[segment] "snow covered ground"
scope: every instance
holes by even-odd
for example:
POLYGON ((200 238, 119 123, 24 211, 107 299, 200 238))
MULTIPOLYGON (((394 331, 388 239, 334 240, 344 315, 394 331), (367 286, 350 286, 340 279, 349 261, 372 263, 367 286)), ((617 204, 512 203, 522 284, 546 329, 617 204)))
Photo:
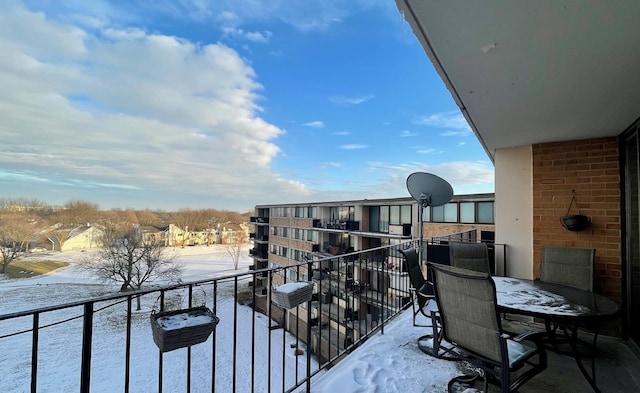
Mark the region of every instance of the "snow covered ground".
MULTIPOLYGON (((413 328, 410 309, 385 327, 385 335, 377 334, 357 349, 338 365, 313 379, 312 392, 445 392, 448 379, 460 373, 455 363, 430 358, 418 349, 416 340, 427 328, 413 328)), ((221 287, 216 315, 221 319, 216 328, 216 391, 231 391, 234 366, 236 371, 236 391, 251 391, 252 370, 256 391, 266 391, 268 364, 264 355, 269 353, 267 335, 272 334, 271 363, 271 391, 282 391, 282 369, 288 386, 306 370, 306 356, 295 356, 292 346, 296 339, 281 329, 269 331, 268 318, 232 301, 232 288, 221 287), (251 366, 252 328, 255 332, 255 366, 251 366), (234 313, 238 313, 238 328, 234 331, 234 313), (237 347, 234 360, 233 341, 234 333, 237 347)), ((77 261, 88 253, 67 252, 51 254, 39 254, 30 258, 67 260, 70 266, 36 278, 0 281, 1 314, 68 302, 113 293, 119 286, 97 281, 76 268, 77 261)), ((39 339, 38 392, 61 392, 78 391, 79 387, 82 320, 75 319, 68 322, 41 329, 39 339)), ((91 380, 92 392, 123 392, 124 380, 126 304, 118 304, 95 313, 91 380)), ((153 342, 149 320, 150 310, 157 299, 153 296, 143 297, 143 310, 133 314, 131 369, 131 392, 154 392, 158 390, 158 350, 153 342)), ((20 334, 0 339, 0 367, 3 371, 0 386, 1 392, 26 392, 30 390, 29 380, 31 360, 31 334, 20 334)), ((240 262, 239 271, 234 270, 229 254, 223 246, 178 248, 186 268, 183 281, 190 281, 245 271, 252 262, 247 252, 240 262)), ((212 369, 212 338, 208 342, 192 346, 192 392, 211 391, 212 369)), ((186 349, 165 353, 163 361, 163 389, 167 392, 181 392, 186 390, 186 349)), ((0 336, 31 328, 31 317, 0 322, 0 336)), ((40 326, 79 315, 82 310, 73 309, 41 315, 40 326)), ((318 367, 312 358, 312 371, 318 367)))

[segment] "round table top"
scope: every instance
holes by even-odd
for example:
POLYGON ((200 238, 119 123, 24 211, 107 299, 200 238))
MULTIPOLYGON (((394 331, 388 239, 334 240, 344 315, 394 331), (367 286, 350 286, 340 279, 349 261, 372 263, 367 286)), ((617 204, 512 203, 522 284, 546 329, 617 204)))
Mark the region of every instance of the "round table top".
POLYGON ((615 316, 620 312, 620 305, 607 297, 588 291, 577 289, 569 286, 533 280, 493 276, 495 284, 498 307, 505 312, 516 313, 545 318, 552 317, 590 319, 607 318, 615 316))

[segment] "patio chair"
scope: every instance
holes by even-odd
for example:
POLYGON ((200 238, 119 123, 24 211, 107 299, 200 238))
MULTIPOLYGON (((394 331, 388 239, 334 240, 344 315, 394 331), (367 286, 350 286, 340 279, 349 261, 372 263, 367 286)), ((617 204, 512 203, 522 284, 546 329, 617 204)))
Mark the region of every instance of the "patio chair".
POLYGON ((453 266, 469 270, 487 273, 491 274, 491 270, 487 245, 484 243, 460 242, 450 242, 449 245, 450 265, 453 266))
POLYGON ((591 248, 559 247, 555 246, 543 246, 542 250, 541 265, 541 273, 540 280, 547 282, 561 284, 588 291, 593 291, 593 283, 595 256, 596 250, 591 248))
MULTIPOLYGON (((540 281, 564 285, 587 291, 593 292, 595 257, 596 249, 555 246, 543 246, 542 251, 540 281)), ((558 345, 571 342, 570 340, 576 341, 578 325, 572 324, 566 324, 561 321, 550 321, 546 320, 545 327, 548 336, 547 340, 553 347, 555 351, 560 352, 558 345)), ((599 332, 599 326, 587 326, 586 329, 591 330, 594 335, 592 344, 584 343, 593 349, 599 332)))
POLYGON ((413 326, 431 327, 431 325, 421 325, 416 322, 416 316, 420 313, 427 318, 431 319, 430 311, 427 308, 428 303, 433 297, 433 289, 430 283, 424 278, 420 265, 419 256, 415 248, 409 248, 400 251, 403 255, 405 259, 406 267, 408 271, 411 285, 411 289, 413 316, 413 326))
POLYGON ((482 379, 484 383, 484 392, 488 392, 489 384, 499 386, 501 392, 514 392, 534 376, 546 369, 547 361, 546 353, 541 341, 541 332, 524 332, 514 337, 503 330, 497 307, 495 283, 489 274, 443 265, 429 264, 429 268, 432 273, 435 291, 435 297, 439 307, 442 335, 457 351, 457 356, 483 372, 476 374, 455 377, 448 382, 448 392, 460 389, 456 384, 472 384, 482 379))
POLYGON ((447 344, 442 342, 442 337, 439 333, 439 316, 436 305, 430 301, 434 298, 432 285, 424 276, 419 261, 419 255, 415 248, 400 250, 404 257, 411 284, 412 307, 413 313, 413 326, 431 328, 432 332, 418 338, 418 346, 421 350, 429 355, 447 360, 454 360, 455 358, 450 355, 451 349, 447 344), (430 325, 421 325, 416 322, 416 317, 420 314, 432 321, 430 325))

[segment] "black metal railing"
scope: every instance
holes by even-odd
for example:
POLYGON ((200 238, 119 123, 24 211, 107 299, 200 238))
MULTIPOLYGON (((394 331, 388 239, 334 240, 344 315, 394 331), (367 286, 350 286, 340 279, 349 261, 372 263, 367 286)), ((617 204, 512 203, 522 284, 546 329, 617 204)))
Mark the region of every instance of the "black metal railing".
MULTIPOLYGON (((385 324, 410 304, 410 283, 397 250, 416 244, 407 242, 400 244, 274 268, 250 270, 246 272, 185 283, 112 294, 61 304, 53 304, 57 299, 51 296, 47 305, 29 310, 17 310, 0 316, 0 362, 7 365, 2 372, 12 377, 0 379, 0 391, 146 391, 277 392, 310 391, 314 376, 339 362, 344 356, 377 331, 384 331, 385 324), (152 313, 167 310, 184 310, 201 305, 208 307, 220 320, 207 342, 163 353, 154 342, 150 326, 152 313), (314 289, 311 299, 291 309, 282 309, 272 302, 267 290, 292 281, 308 281, 314 289)), ((60 299, 65 299, 63 289, 60 299)))

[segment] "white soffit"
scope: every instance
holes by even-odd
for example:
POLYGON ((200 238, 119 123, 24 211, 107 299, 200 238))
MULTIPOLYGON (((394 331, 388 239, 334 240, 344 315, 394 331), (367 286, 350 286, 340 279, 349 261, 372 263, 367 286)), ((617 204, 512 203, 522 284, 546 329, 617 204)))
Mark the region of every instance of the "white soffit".
POLYGON ((396 0, 398 8, 410 25, 445 83, 490 156, 494 157, 495 149, 547 142, 618 135, 640 116, 640 1, 524 1, 460 1, 396 0))

